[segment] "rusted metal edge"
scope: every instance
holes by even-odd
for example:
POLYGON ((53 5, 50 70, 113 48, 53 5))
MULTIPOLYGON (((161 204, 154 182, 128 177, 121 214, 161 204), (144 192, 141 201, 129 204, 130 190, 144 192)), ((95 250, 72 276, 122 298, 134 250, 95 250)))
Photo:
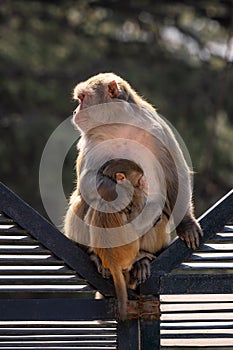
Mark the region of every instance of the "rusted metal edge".
POLYGON ((151 321, 159 319, 161 314, 160 309, 160 303, 158 300, 151 296, 150 300, 149 298, 148 300, 148 295, 146 299, 143 298, 143 297, 139 300, 130 300, 128 301, 128 305, 127 314, 128 314, 127 318, 128 320, 137 319, 151 320, 151 321))

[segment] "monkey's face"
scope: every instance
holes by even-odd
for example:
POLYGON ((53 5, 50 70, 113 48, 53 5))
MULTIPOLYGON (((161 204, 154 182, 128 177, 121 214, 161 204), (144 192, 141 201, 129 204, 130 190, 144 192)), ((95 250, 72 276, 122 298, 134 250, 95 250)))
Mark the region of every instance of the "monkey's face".
POLYGON ((102 105, 100 104, 111 102, 111 99, 108 94, 106 94, 105 88, 103 84, 99 84, 94 87, 88 85, 82 84, 77 85, 75 89, 76 98, 78 102, 78 106, 73 113, 73 120, 74 124, 78 126, 81 130, 85 130, 85 128, 90 121, 91 117, 93 114, 93 110, 89 109, 90 108, 97 105, 102 105))
POLYGON ((133 102, 127 89, 127 84, 124 80, 112 73, 103 73, 105 74, 100 74, 87 80, 86 82, 81 82, 75 87, 73 96, 79 103, 78 107, 73 111, 74 119, 74 123, 81 129, 80 123, 81 119, 83 120, 85 113, 85 109, 98 105, 105 104, 111 102, 115 102, 118 100, 124 100, 129 102, 133 102))
POLYGON ((126 171, 126 173, 116 173, 115 175, 115 179, 118 184, 121 185, 125 186, 126 183, 131 183, 132 187, 133 186, 135 193, 136 193, 141 196, 142 199, 146 199, 143 197, 147 197, 148 195, 148 184, 145 175, 141 172, 133 170, 129 170, 131 171, 126 171))
POLYGON ((79 104, 79 110, 92 106, 103 103, 110 102, 112 98, 117 98, 119 93, 119 86, 118 82, 121 78, 111 73, 106 73, 104 74, 100 74, 76 85, 74 89, 73 96, 75 100, 78 100, 79 104))

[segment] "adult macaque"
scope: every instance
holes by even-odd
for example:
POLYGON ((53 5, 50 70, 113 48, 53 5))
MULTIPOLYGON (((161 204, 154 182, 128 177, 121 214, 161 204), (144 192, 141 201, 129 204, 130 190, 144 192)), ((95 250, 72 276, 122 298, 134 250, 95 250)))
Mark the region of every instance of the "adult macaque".
MULTIPOLYGON (((131 267, 133 256, 142 257, 143 263, 139 259, 134 265, 136 276, 141 283, 149 273, 150 254, 154 254, 168 243, 170 230, 175 228, 179 237, 184 240, 189 248, 195 249, 199 244, 199 238, 202 233, 193 213, 190 172, 180 148, 170 128, 149 103, 144 100, 132 89, 128 83, 118 76, 112 73, 103 73, 95 76, 77 85, 74 90, 74 98, 79 101, 79 105, 75 111, 73 121, 81 132, 81 138, 78 145, 79 153, 76 164, 77 180, 77 186, 71 197, 65 220, 64 232, 71 239, 86 247, 104 248, 94 242, 90 230, 81 225, 81 222, 88 223, 92 222, 90 213, 94 210, 95 225, 102 227, 105 223, 106 213, 101 214, 101 210, 89 209, 94 202, 98 203, 97 194, 107 190, 103 187, 94 192, 98 184, 98 171, 107 161, 117 158, 125 158, 139 165, 144 171, 148 185, 148 197, 153 211, 151 219, 138 221, 136 225, 132 219, 133 232, 140 226, 140 233, 117 245, 126 247, 120 251, 125 252, 120 259, 124 260, 124 254, 128 255, 127 243, 133 247, 129 262, 125 263, 127 270, 131 267), (163 218, 157 223, 156 229, 152 229, 157 217, 163 218), (146 268, 142 268, 147 260, 146 268)), ((116 267, 122 271, 123 265, 116 267)), ((111 246, 112 235, 108 242, 111 246)), ((95 248, 94 252, 100 255, 95 248)), ((112 246, 117 248, 115 242, 112 246)), ((114 277, 115 272, 111 271, 114 277)))

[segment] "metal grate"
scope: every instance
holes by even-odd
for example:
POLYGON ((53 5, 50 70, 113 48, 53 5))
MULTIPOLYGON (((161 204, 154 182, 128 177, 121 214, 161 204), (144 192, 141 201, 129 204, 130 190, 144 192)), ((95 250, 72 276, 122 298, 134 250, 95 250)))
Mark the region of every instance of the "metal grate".
MULTIPOLYGON (((161 295, 161 309, 162 313, 161 320, 161 349, 194 349, 198 348, 211 349, 233 349, 233 284, 229 294, 191 294, 181 295, 182 294, 161 295)), ((195 274, 199 277, 210 276, 215 276, 224 273, 225 275, 233 272, 233 224, 225 226, 223 232, 217 233, 215 237, 206 243, 192 255, 190 259, 185 262, 177 269, 172 272, 186 275, 195 274)), ((224 292, 224 285, 222 291, 224 292)))
POLYGON ((23 350, 36 349, 41 349, 45 350, 58 349, 70 350, 79 349, 111 350, 116 349, 116 322, 90 321, 26 321, 10 321, 6 322, 0 322, 0 350, 19 349, 23 350))
POLYGON ((209 240, 197 250, 192 254, 191 258, 186 261, 177 269, 172 272, 178 273, 186 273, 191 274, 196 273, 200 274, 201 273, 215 274, 224 273, 233 273, 233 225, 230 224, 225 226, 223 231, 216 234, 215 237, 209 240))
POLYGON ((233 294, 205 295, 161 295, 161 309, 162 313, 161 320, 161 349, 191 349, 195 348, 216 349, 233 349, 233 294))
POLYGON ((94 297, 96 291, 89 287, 85 280, 82 279, 60 259, 55 256, 41 244, 30 236, 29 232, 23 229, 13 220, 1 212, 0 215, 0 298, 13 296, 15 298, 24 297, 40 297, 46 292, 46 298, 51 297, 62 297, 62 296, 79 298, 84 296, 89 297, 94 297))
MULTIPOLYGON (((98 301, 94 300, 96 291, 92 288, 59 258, 32 237, 28 231, 22 228, 12 219, 0 211, 0 302, 1 306, 0 323, 0 350, 7 349, 24 349, 96 349, 116 349, 117 338, 116 321, 97 321, 93 320, 81 321, 71 319, 78 315, 81 306, 90 308, 89 304, 84 302, 93 298, 93 303, 98 301), (66 309, 70 319, 66 320, 66 309), (80 300, 79 305, 75 300, 80 300), (46 319, 42 318, 46 313, 46 319), (52 319, 54 313, 56 319, 52 319), (11 314, 16 315, 11 318, 11 314)), ((91 309, 96 306, 92 304, 91 309)))

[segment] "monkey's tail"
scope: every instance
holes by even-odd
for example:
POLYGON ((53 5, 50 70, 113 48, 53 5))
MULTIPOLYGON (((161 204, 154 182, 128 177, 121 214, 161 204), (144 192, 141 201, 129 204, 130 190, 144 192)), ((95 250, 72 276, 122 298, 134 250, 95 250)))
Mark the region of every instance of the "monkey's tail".
POLYGON ((113 278, 116 294, 118 302, 118 309, 119 317, 121 320, 125 320, 127 315, 127 301, 128 299, 127 290, 125 278, 121 268, 119 267, 110 268, 110 270, 113 278))

